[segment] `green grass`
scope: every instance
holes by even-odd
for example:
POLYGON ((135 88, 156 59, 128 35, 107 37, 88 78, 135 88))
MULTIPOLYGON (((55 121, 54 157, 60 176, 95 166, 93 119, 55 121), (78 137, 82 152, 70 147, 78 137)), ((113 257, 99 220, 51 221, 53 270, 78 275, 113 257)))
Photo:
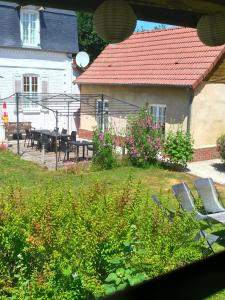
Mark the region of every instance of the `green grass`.
MULTIPOLYGON (((139 181, 147 187, 151 193, 168 197, 168 207, 173 208, 177 208, 177 202, 172 194, 171 187, 174 184, 184 181, 188 183, 195 196, 197 196, 193 186, 193 182, 195 177, 189 174, 165 169, 158 166, 151 166, 145 169, 132 167, 133 166, 123 166, 111 170, 95 171, 88 170, 90 171, 75 170, 74 175, 73 172, 57 171, 49 171, 45 168, 43 168, 29 161, 25 161, 19 157, 9 152, 0 151, 0 183, 1 185, 7 182, 11 182, 29 189, 34 185, 39 185, 41 186, 47 184, 49 180, 53 180, 56 182, 64 182, 71 183, 71 187, 75 189, 79 186, 81 182, 84 184, 88 184, 96 180, 96 178, 104 182, 104 184, 110 187, 120 185, 126 181, 130 176, 134 179, 139 181)), ((225 205, 225 187, 221 185, 216 185, 219 191, 223 202, 225 205)))
MULTIPOLYGON (((167 170, 158 166, 152 166, 146 169, 136 168, 129 166, 123 166, 110 170, 97 171, 91 170, 83 170, 75 167, 73 171, 67 172, 62 170, 58 171, 49 171, 46 169, 36 165, 31 162, 25 161, 9 152, 0 151, 0 185, 3 186, 8 183, 14 184, 21 187, 29 192, 32 189, 34 185, 39 187, 42 189, 46 187, 50 181, 52 182, 69 185, 74 192, 82 185, 88 185, 96 181, 96 179, 104 183, 109 189, 113 189, 123 184, 131 177, 135 180, 140 182, 149 189, 149 195, 153 193, 166 199, 167 203, 166 204, 169 208, 174 209, 178 207, 177 202, 172 194, 171 187, 174 184, 184 181, 188 183, 195 195, 193 186, 194 176, 184 173, 167 170)), ((216 185, 219 191, 223 202, 225 205, 225 187, 221 185, 216 185)), ((225 299, 224 292, 222 292, 207 299, 216 300, 225 299)), ((219 224, 216 224, 213 228, 213 230, 223 231, 223 227, 219 224)), ((224 249, 223 245, 215 245, 215 250, 220 251, 224 249)))

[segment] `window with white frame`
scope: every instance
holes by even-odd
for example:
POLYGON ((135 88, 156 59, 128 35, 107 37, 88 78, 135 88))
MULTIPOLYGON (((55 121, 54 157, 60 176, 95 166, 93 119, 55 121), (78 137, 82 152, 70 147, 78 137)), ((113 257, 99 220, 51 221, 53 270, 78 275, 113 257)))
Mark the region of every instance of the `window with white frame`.
POLYGON ((27 101, 24 102, 24 106, 25 108, 38 107, 38 105, 36 102, 38 98, 34 94, 38 92, 38 76, 36 75, 31 74, 27 74, 23 76, 23 92, 28 95, 24 97, 26 97, 27 101))
POLYGON ((108 101, 106 100, 103 101, 99 99, 99 100, 96 101, 96 116, 97 126, 100 130, 101 128, 104 132, 104 130, 108 129, 109 105, 108 101))
POLYGON ((35 10, 27 9, 21 9, 20 15, 21 15, 20 21, 21 33, 21 38, 23 45, 23 46, 32 47, 38 47, 40 44, 40 27, 39 12, 35 10))
POLYGON ((155 104, 150 106, 150 111, 153 118, 153 122, 156 124, 162 125, 161 126, 165 131, 166 114, 166 105, 155 104))

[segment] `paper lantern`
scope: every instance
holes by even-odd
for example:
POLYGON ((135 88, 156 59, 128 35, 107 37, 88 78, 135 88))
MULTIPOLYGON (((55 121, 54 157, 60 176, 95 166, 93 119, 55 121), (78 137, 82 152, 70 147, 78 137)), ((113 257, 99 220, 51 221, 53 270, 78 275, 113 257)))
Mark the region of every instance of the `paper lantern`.
POLYGON ((118 43, 124 40, 130 36, 134 32, 136 25, 137 19, 135 14, 132 8, 128 3, 123 0, 106 0, 97 8, 94 14, 93 22, 94 26, 94 29, 101 38, 107 42, 112 43, 118 43))
POLYGON ((205 45, 210 46, 219 46, 225 44, 225 14, 216 14, 212 15, 206 15, 202 16, 198 22, 197 27, 197 31, 199 38, 205 45))

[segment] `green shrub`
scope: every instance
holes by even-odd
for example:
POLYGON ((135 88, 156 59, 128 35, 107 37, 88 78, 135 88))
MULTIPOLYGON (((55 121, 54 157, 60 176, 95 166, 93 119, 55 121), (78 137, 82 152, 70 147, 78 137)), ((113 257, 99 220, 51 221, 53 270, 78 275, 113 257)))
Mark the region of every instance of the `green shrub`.
POLYGON ((187 162, 192 160, 193 152, 194 154, 193 145, 193 140, 190 133, 185 133, 180 127, 176 132, 170 131, 168 132, 164 145, 164 153, 167 158, 168 158, 169 162, 173 164, 175 166, 181 167, 183 168, 187 166, 187 162))
POLYGON ((150 163, 155 163, 160 150, 161 150, 162 134, 162 130, 160 125, 154 124, 152 117, 148 109, 145 107, 143 107, 136 116, 132 116, 128 121, 128 127, 126 137, 126 146, 128 153, 129 158, 133 165, 144 167, 150 163))
POLYGON ((222 136, 218 138, 217 143, 217 147, 220 154, 221 159, 225 162, 225 134, 223 135, 222 136))
POLYGON ((103 133, 101 130, 97 129, 93 131, 93 142, 94 152, 92 160, 94 166, 95 166, 101 169, 110 169, 116 166, 116 158, 114 149, 113 136, 112 132, 109 130, 103 133))
POLYGON ((190 215, 182 214, 177 214, 172 223, 167 219, 159 208, 155 206, 149 197, 149 193, 138 183, 130 179, 115 189, 106 187, 106 183, 98 180, 88 186, 82 184, 75 194, 71 189, 71 183, 49 181, 42 189, 35 185, 30 193, 18 187, 12 186, 0 188, 0 296, 4 298, 19 299, 93 299, 137 283, 145 279, 154 277, 200 258, 202 244, 192 241, 198 230, 198 224, 190 215))

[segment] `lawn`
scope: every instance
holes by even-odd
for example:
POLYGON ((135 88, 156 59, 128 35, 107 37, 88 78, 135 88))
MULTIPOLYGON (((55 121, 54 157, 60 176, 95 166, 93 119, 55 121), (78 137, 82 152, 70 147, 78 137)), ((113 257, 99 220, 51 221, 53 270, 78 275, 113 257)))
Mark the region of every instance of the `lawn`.
MULTIPOLYGON (((25 161, 14 155, 9 152, 0 152, 0 164, 1 168, 0 179, 1 186, 6 182, 13 182, 26 188, 31 188, 32 190, 33 185, 39 185, 41 186, 45 184, 50 180, 54 180, 56 182, 68 182, 76 189, 80 183, 88 184, 96 180, 97 178, 103 181, 105 185, 112 186, 120 185, 127 180, 130 176, 134 179, 139 181, 149 189, 153 193, 167 195, 171 202, 167 204, 176 207, 177 203, 172 195, 171 188, 172 185, 182 181, 186 181, 196 196, 194 189, 193 182, 196 177, 192 175, 181 172, 171 171, 166 169, 153 166, 145 169, 132 167, 133 166, 124 166, 110 170, 96 171, 83 171, 81 167, 67 172, 59 171, 57 172, 48 170, 32 163, 33 162, 25 161)), ((223 202, 225 205, 225 187, 221 185, 216 185, 219 191, 223 202)))
MULTIPOLYGON (((125 165, 111 170, 95 171, 80 167, 76 167, 67 171, 49 171, 30 162, 24 161, 18 157, 8 152, 0 152, 0 184, 1 204, 5 209, 4 213, 0 213, 1 244, 6 254, 0 253, 0 294, 2 300, 16 295, 14 299, 88 299, 92 294, 96 297, 103 294, 103 288, 113 291, 138 282, 146 278, 151 278, 195 260, 201 258, 200 245, 192 242, 195 231, 199 225, 190 216, 176 217, 174 223, 169 222, 154 205, 149 195, 156 194, 168 208, 176 211, 178 207, 177 202, 171 192, 171 186, 182 181, 187 182, 194 192, 193 183, 194 177, 188 174, 168 170, 155 166, 144 169, 125 165)), ((217 185, 222 199, 225 204, 225 186, 217 185)), ((225 248, 221 245, 215 245, 215 250, 219 251, 225 248)), ((223 299, 223 295, 219 294, 212 299, 223 299)), ((221 230, 221 225, 215 225, 212 229, 221 230)))

